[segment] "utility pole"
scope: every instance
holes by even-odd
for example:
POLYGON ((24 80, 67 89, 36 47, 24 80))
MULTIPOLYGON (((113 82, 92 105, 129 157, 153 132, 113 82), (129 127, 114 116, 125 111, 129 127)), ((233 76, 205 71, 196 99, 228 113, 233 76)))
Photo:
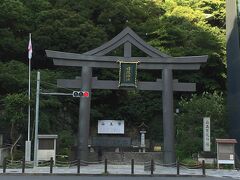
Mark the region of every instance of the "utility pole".
POLYGON ((34 167, 37 167, 38 165, 38 159, 37 155, 38 149, 38 131, 39 115, 39 104, 40 88, 40 73, 38 70, 37 75, 37 82, 36 97, 36 107, 35 122, 35 134, 34 149, 34 167))

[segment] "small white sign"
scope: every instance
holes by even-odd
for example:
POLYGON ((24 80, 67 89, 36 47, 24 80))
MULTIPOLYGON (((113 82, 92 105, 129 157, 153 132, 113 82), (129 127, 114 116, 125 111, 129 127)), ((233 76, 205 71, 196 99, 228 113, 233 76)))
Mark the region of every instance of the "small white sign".
POLYGON ((98 134, 124 134, 124 120, 99 120, 98 123, 98 134))
POLYGON ((234 155, 232 154, 230 154, 230 160, 234 160, 234 155))
POLYGON ((208 117, 204 117, 203 120, 203 150, 206 151, 211 151, 211 147, 210 134, 210 118, 208 117))

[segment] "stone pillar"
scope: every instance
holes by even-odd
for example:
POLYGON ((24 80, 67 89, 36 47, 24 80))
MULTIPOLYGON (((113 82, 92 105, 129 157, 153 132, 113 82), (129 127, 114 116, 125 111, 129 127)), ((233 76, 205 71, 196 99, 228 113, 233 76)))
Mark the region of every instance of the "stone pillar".
POLYGON ((141 138, 141 144, 140 145, 142 149, 142 152, 146 153, 145 152, 145 146, 146 148, 145 141, 145 135, 146 131, 142 130, 141 132, 140 130, 141 138))
POLYGON ((88 91, 89 93, 89 97, 80 97, 79 117, 78 136, 78 158, 80 158, 82 160, 88 160, 88 144, 89 134, 90 114, 91 94, 91 88, 92 72, 92 68, 90 67, 82 67, 82 71, 81 75, 82 81, 82 90, 84 91, 88 91))
POLYGON ((163 125, 164 145, 164 163, 174 163, 175 161, 175 133, 174 122, 173 103, 173 80, 172 69, 164 69, 162 70, 163 88, 162 94, 163 112, 163 125))

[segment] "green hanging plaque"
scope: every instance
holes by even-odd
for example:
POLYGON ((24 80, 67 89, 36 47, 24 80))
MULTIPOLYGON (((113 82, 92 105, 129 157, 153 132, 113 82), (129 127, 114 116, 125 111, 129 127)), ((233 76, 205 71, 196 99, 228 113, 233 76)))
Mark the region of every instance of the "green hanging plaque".
POLYGON ((137 63, 139 62, 125 62, 119 61, 120 66, 119 71, 119 87, 125 87, 129 88, 133 87, 136 88, 137 86, 137 63))

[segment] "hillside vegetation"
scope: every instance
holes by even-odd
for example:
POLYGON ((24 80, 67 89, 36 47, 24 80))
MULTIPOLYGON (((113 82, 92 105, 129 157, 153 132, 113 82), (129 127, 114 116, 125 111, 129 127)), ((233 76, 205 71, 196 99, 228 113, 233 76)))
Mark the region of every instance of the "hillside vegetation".
MULTIPOLYGON (((0 112, 0 131, 13 143, 22 134, 20 150, 24 150, 24 142, 27 136, 28 76, 28 63, 27 54, 28 34, 32 33, 33 52, 32 67, 32 94, 31 99, 32 115, 31 130, 33 130, 35 106, 36 70, 41 70, 41 90, 47 92, 72 92, 68 89, 60 89, 56 87, 56 79, 63 78, 73 79, 81 74, 81 68, 64 68, 54 66, 51 59, 47 59, 45 53, 46 49, 70 52, 82 53, 97 47, 111 39, 128 26, 149 44, 164 53, 174 56, 186 56, 209 55, 208 62, 202 66, 199 71, 174 71, 174 77, 183 82, 197 82, 197 90, 194 94, 188 93, 174 93, 175 108, 180 108, 180 113, 175 115, 176 125, 177 149, 179 157, 188 157, 195 153, 202 151, 202 118, 210 115, 212 122, 212 145, 216 137, 227 137, 227 124, 225 114, 226 68, 225 33, 225 0, 120 0, 116 1, 108 0, 101 1, 77 0, 1 0, 0 5, 0 112)), ((133 137, 139 136, 137 127, 143 122, 149 126, 147 138, 162 144, 162 101, 161 92, 125 91, 93 90, 91 108, 91 134, 96 134, 97 121, 101 119, 122 119, 126 121, 126 135, 133 137)), ((69 154, 68 150, 74 143, 77 133, 79 99, 70 97, 41 96, 40 103, 40 133, 53 133, 59 135, 59 154, 69 154)), ((118 79, 118 70, 100 69, 94 69, 93 75, 101 79, 118 79)), ((161 71, 138 71, 138 80, 147 81, 154 81, 161 76, 161 71)), ((116 49, 111 55, 120 55, 121 51, 116 49)), ((136 49, 132 52, 138 56, 143 55, 136 49)))

